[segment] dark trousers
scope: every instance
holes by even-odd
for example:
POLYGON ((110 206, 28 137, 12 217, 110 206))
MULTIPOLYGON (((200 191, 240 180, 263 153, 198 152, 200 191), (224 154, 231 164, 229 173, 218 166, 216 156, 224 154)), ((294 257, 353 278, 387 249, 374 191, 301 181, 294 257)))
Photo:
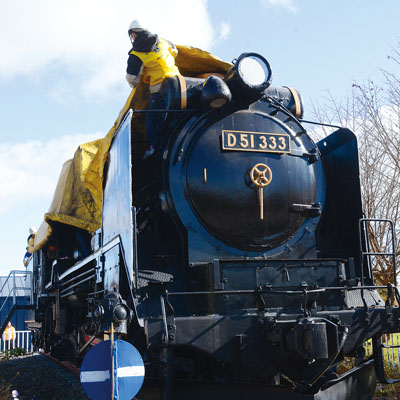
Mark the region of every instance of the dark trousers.
POLYGON ((161 96, 159 92, 150 94, 149 101, 148 109, 151 111, 146 114, 146 132, 147 140, 151 146, 152 146, 156 149, 160 148, 161 144, 162 135, 162 131, 160 128, 163 122, 164 117, 165 113, 157 112, 151 112, 152 110, 159 109, 160 102, 161 96))
POLYGON ((14 347, 14 341, 12 340, 5 340, 5 350, 12 350, 14 347))

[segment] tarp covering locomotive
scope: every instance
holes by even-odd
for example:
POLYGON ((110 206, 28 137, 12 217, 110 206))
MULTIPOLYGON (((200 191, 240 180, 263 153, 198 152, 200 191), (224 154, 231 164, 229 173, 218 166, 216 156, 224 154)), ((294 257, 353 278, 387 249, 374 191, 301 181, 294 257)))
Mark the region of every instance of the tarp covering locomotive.
MULTIPOLYGON (((146 108, 148 99, 147 85, 140 84, 137 88, 133 89, 113 126, 104 138, 80 145, 74 155, 73 159, 66 161, 63 166, 49 211, 45 215, 45 219, 36 236, 34 246, 30 251, 36 251, 43 247, 52 233, 51 222, 57 222, 94 232, 101 227, 102 209, 102 199, 103 171, 110 144, 115 133, 129 109, 142 110, 146 108)), ((183 76, 194 77, 205 74, 225 74, 232 65, 205 51, 189 46, 177 45, 178 53, 176 64, 183 76)), ((135 135, 145 137, 144 124, 137 124, 135 135)))
POLYGON ((350 130, 341 127, 316 144, 304 128, 302 99, 295 89, 271 86, 272 74, 268 60, 255 53, 243 53, 231 66, 198 49, 179 48, 182 59, 176 60, 185 78, 166 78, 162 86, 159 106, 161 147, 149 157, 142 157, 146 146, 142 117, 146 111, 146 87, 141 85, 132 93, 106 139, 80 146, 73 160, 65 164, 51 208, 45 217, 50 227, 43 226, 36 235, 34 259, 35 299, 34 344, 52 352, 57 358, 77 360, 109 331, 112 324, 119 337, 137 346, 146 364, 145 384, 140 394, 144 399, 187 400, 228 398, 232 400, 253 399, 371 399, 377 378, 385 383, 380 335, 400 331, 400 310, 390 302, 400 298, 395 282, 385 287, 375 286, 368 251, 368 239, 362 210, 356 137, 350 130), (354 357, 356 367, 339 377, 334 370, 345 357, 354 357), (374 357, 367 361, 362 343, 372 338, 374 357), (388 299, 383 301, 377 289, 383 289, 388 299))

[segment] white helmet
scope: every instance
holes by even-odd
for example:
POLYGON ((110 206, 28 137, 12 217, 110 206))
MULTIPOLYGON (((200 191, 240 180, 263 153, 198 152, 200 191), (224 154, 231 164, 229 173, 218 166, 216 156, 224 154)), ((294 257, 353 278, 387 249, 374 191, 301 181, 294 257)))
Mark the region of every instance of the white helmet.
POLYGON ((34 227, 30 227, 29 230, 29 234, 33 234, 36 233, 36 228, 34 227))
POLYGON ((134 32, 141 31, 145 30, 145 29, 138 20, 133 20, 130 24, 128 29, 128 33, 129 35, 132 31, 134 32))

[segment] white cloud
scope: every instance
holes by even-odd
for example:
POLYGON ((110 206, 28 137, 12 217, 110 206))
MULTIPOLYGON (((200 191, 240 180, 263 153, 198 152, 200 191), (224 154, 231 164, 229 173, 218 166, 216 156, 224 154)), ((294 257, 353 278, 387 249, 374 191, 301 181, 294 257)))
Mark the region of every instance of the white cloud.
POLYGON ((24 143, 2 143, 0 146, 0 186, 2 189, 0 192, 0 215, 4 215, 12 211, 17 212, 19 206, 24 204, 28 201, 33 203, 37 201, 48 201, 48 206, 50 204, 63 163, 67 160, 73 157, 75 151, 78 145, 104 136, 104 134, 97 133, 95 134, 68 135, 46 142, 36 141, 32 141, 24 143))
POLYGON ((51 87, 49 93, 48 91, 48 96, 55 102, 59 104, 68 105, 76 103, 76 95, 71 85, 64 81, 61 81, 56 83, 53 87, 51 87))
POLYGON ((297 8, 295 5, 293 0, 261 0, 261 3, 266 6, 271 6, 276 8, 281 7, 286 9, 290 11, 291 12, 297 12, 297 8))
MULTIPOLYGON (((7 79, 22 75, 34 78, 43 78, 52 70, 61 71, 59 78, 59 87, 53 94, 71 81, 71 77, 79 80, 78 88, 88 95, 107 93, 107 90, 125 85, 124 72, 130 44, 127 33, 127 28, 132 19, 139 19, 150 30, 179 44, 188 44, 210 50, 221 32, 216 32, 211 24, 207 10, 207 0, 153 0, 151 4, 129 0, 118 0, 114 1, 104 0, 21 0, 9 1, 1 0, 0 27, 0 79, 7 79)), ((229 31, 226 24, 222 24, 222 33, 226 36, 229 31)))
POLYGON ((221 24, 219 31, 219 41, 227 39, 228 35, 229 36, 231 28, 231 25, 228 23, 224 21, 221 24))

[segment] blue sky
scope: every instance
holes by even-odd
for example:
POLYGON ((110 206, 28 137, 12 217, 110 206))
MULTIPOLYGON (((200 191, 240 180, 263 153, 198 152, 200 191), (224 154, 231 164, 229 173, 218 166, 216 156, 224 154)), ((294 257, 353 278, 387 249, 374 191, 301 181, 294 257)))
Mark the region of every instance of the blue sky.
POLYGON ((399 40, 398 20, 400 5, 398 0, 248 0, 154 0, 150 3, 131 0, 12 0, 0 0, 0 255, 0 275, 7 275, 11 269, 21 269, 29 226, 39 226, 50 204, 62 163, 72 156, 78 144, 105 135, 113 124, 129 93, 129 88, 125 80, 126 59, 130 44, 126 31, 131 19, 139 18, 152 31, 177 43, 192 45, 212 52, 221 58, 230 61, 244 52, 253 51, 264 55, 273 67, 274 85, 292 86, 302 94, 306 108, 306 119, 312 103, 323 104, 329 90, 336 97, 344 96, 354 82, 371 78, 378 84, 382 78, 380 68, 391 68, 387 56, 399 40))

